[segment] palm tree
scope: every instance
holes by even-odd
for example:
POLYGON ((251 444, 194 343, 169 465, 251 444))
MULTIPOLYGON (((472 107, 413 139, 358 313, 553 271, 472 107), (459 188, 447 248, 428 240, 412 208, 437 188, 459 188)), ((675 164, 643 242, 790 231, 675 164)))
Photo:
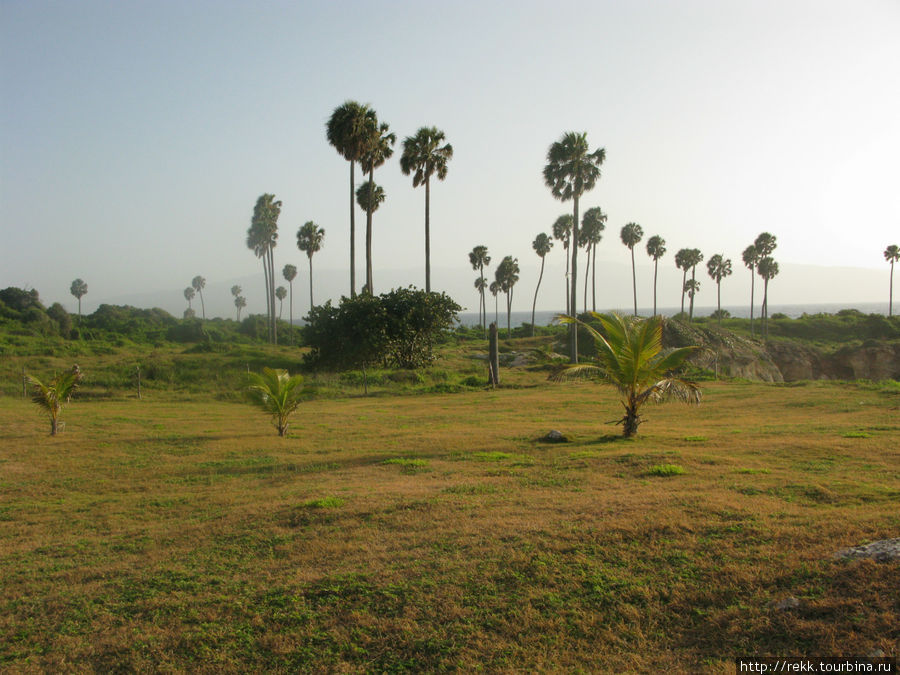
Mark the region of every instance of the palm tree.
POLYGON ((282 271, 284 279, 289 282, 289 315, 291 328, 290 333, 290 344, 293 345, 294 336, 293 319, 292 310, 293 306, 292 293, 292 281, 296 278, 297 272, 296 266, 290 264, 286 264, 282 271))
POLYGON ((771 255, 777 247, 777 241, 775 236, 767 232, 762 232, 755 240, 754 245, 759 254, 760 258, 766 257, 771 255))
POLYGON ((202 317, 205 321, 205 305, 202 293, 202 291, 205 286, 205 278, 199 275, 193 278, 191 284, 195 291, 199 294, 201 301, 202 317))
POLYGON ((539 233, 534 240, 532 245, 535 252, 541 259, 541 266, 539 278, 536 288, 533 303, 531 327, 531 335, 533 338, 535 331, 535 323, 536 301, 544 270, 545 262, 545 257, 552 248, 553 242, 547 234, 543 233, 539 233))
POLYGON ((287 290, 282 286, 278 286, 275 291, 275 294, 279 301, 279 310, 278 319, 281 320, 282 313, 283 307, 283 300, 288 294, 287 290))
POLYGON ((480 299, 479 306, 479 326, 483 326, 483 334, 485 330, 482 321, 486 321, 486 310, 484 307, 484 296, 487 289, 487 282, 482 275, 474 280, 474 286, 477 292, 478 291, 480 299))
MULTIPOLYGON (((571 269, 572 277, 570 305, 567 309, 568 313, 574 316, 577 312, 577 252, 579 244, 579 200, 582 194, 594 188, 601 175, 599 167, 605 159, 605 149, 600 148, 590 153, 585 133, 567 132, 559 140, 551 145, 547 154, 547 163, 542 171, 545 182, 554 197, 563 201, 573 200, 572 261, 571 269)), ((570 328, 570 359, 572 363, 577 363, 577 329, 573 324, 570 328)))
POLYGON ((253 373, 248 373, 248 384, 246 390, 249 401, 270 415, 280 437, 284 437, 287 433, 289 416, 298 408, 302 400, 302 393, 301 385, 303 379, 301 375, 290 376, 286 370, 280 369, 273 369, 265 367, 261 374, 253 373))
POLYGON ((375 112, 367 105, 349 100, 334 110, 326 125, 326 136, 328 141, 350 164, 350 274, 351 298, 356 296, 355 272, 355 162, 360 160, 366 151, 371 138, 371 129, 377 124, 375 112))
POLYGON ((76 363, 71 370, 55 377, 46 385, 33 376, 27 376, 27 380, 33 388, 32 401, 47 412, 50 420, 51 428, 50 435, 55 436, 59 430, 59 419, 63 403, 68 403, 82 379, 82 372, 76 363))
POLYGON ((894 263, 900 260, 900 248, 896 245, 890 245, 885 249, 884 254, 885 260, 890 263, 891 266, 889 291, 889 317, 892 317, 892 301, 893 279, 893 275, 894 263))
POLYGON ((250 227, 247 234, 247 245, 263 262, 267 304, 267 311, 270 343, 277 344, 277 328, 275 322, 274 304, 275 298, 273 249, 276 245, 278 235, 277 230, 277 222, 281 211, 282 201, 276 201, 274 195, 266 193, 260 196, 255 205, 250 227))
POLYGON ((721 305, 721 280, 732 274, 732 263, 730 259, 726 259, 720 254, 716 254, 711 257, 707 263, 707 270, 710 277, 716 281, 717 287, 717 313, 718 323, 721 324, 721 318, 722 314, 721 305))
POLYGON ((557 218, 552 227, 553 237, 562 243, 566 257, 565 287, 566 291, 566 311, 569 312, 571 304, 570 299, 570 257, 569 253, 573 224, 573 219, 571 214, 563 214, 557 218))
POLYGON ((692 274, 691 281, 697 283, 692 283, 690 287, 686 286, 684 290, 688 293, 691 301, 690 306, 690 314, 689 319, 692 323, 693 307, 693 302, 694 294, 699 291, 700 284, 696 280, 696 266, 702 262, 704 258, 702 252, 698 249, 686 249, 683 261, 690 269, 692 274))
POLYGON ((694 304, 694 298, 697 292, 699 292, 700 286, 700 282, 693 278, 685 282, 684 292, 688 295, 690 301, 689 322, 692 323, 694 304))
POLYGON ((590 325, 570 316, 560 317, 561 322, 582 325, 596 341, 599 365, 569 365, 552 377, 556 380, 599 375, 603 381, 614 386, 622 395, 625 415, 615 423, 623 425, 623 436, 629 438, 636 434, 643 419, 640 414, 641 407, 649 401, 659 401, 672 398, 688 403, 700 403, 701 395, 698 385, 671 374, 681 367, 696 347, 686 347, 667 351, 662 348, 662 318, 657 316, 646 319, 614 315, 602 315, 592 312, 591 316, 602 327, 602 333, 590 325))
MULTIPOLYGON (((369 174, 368 183, 374 185, 374 169, 380 166, 393 155, 393 146, 396 142, 396 135, 389 132, 389 125, 385 123, 377 124, 377 120, 373 118, 369 134, 368 146, 360 161, 363 171, 369 174)), ((366 232, 366 283, 369 294, 374 294, 373 288, 372 251, 372 214, 379 204, 367 202, 359 205, 366 210, 367 217, 366 232)), ((359 190, 357 190, 357 199, 359 204, 359 190)))
POLYGON ((236 318, 239 323, 240 321, 240 314, 242 308, 246 307, 246 299, 242 296, 236 295, 234 299, 234 304, 236 308, 237 314, 236 318))
POLYGON ((235 297, 239 296, 241 294, 242 290, 241 286, 237 285, 233 285, 231 288, 231 294, 235 297))
POLYGON ((686 289, 686 275, 691 266, 689 263, 691 249, 683 248, 678 251, 675 256, 675 263, 677 268, 683 270, 683 278, 681 287, 682 291, 681 296, 681 303, 680 314, 684 315, 684 301, 686 289))
POLYGON ((600 207, 593 207, 586 210, 582 219, 582 228, 580 235, 588 254, 587 264, 585 270, 585 313, 587 309, 587 272, 591 270, 592 300, 592 307, 596 312, 596 248, 602 239, 602 234, 605 229, 606 216, 600 207))
POLYGON ((500 285, 500 289, 506 294, 507 308, 507 316, 508 338, 511 338, 511 306, 514 286, 519 279, 519 274, 520 270, 517 259, 507 255, 501 262, 495 272, 496 282, 500 285))
POLYGON ((750 327, 751 337, 753 337, 753 320, 754 300, 755 270, 761 257, 755 245, 751 244, 742 252, 742 258, 745 265, 751 272, 751 294, 750 317, 750 327))
POLYGON ((636 282, 636 278, 634 254, 634 248, 641 240, 643 236, 643 229, 637 224, 632 222, 627 224, 621 229, 620 236, 623 243, 630 249, 631 255, 633 278, 634 310, 634 316, 637 316, 636 282))
POLYGON ((666 253, 665 240, 657 234, 648 239, 646 246, 646 250, 649 256, 653 259, 654 263, 653 304, 653 315, 656 316, 657 312, 657 286, 658 260, 666 253))
POLYGON ((321 249, 325 231, 312 221, 307 221, 304 225, 299 228, 297 234, 297 245, 299 250, 306 252, 308 258, 309 266, 310 310, 314 306, 313 297, 313 284, 312 261, 313 255, 321 249))
POLYGON ((81 323, 81 299, 88 291, 88 286, 82 279, 78 278, 71 283, 70 292, 78 300, 78 304, 79 326, 81 323))
POLYGON ((371 181, 365 181, 357 190, 356 195, 358 205, 367 212, 367 271, 366 292, 371 295, 374 295, 372 280, 371 255, 371 229, 372 215, 386 199, 384 188, 371 181))
POLYGON ((190 286, 185 288, 183 293, 185 298, 188 302, 189 306, 188 309, 191 311, 192 307, 191 303, 196 293, 193 287, 190 286))
POLYGON ((765 256, 760 259, 757 265, 757 271, 764 281, 764 296, 762 306, 763 328, 763 337, 767 341, 768 333, 768 313, 767 296, 768 282, 772 279, 779 273, 779 267, 777 262, 770 256, 765 256))
POLYGON ((403 152, 400 159, 401 168, 405 176, 413 173, 413 188, 425 184, 425 253, 426 275, 426 292, 431 292, 430 241, 430 180, 432 175, 436 175, 439 180, 445 180, 448 171, 447 164, 453 155, 453 147, 448 143, 441 145, 446 139, 444 132, 434 127, 421 127, 413 137, 407 137, 403 142, 403 152))
POLYGON ((499 323, 498 322, 498 294, 501 290, 502 286, 499 282, 495 280, 489 284, 489 290, 495 299, 495 324, 499 323))
POLYGON ((487 283, 484 278, 484 267, 490 264, 491 260, 486 246, 478 245, 469 253, 469 260, 473 270, 479 271, 480 284, 476 283, 476 289, 479 289, 480 297, 479 318, 485 334, 487 329, 486 322, 486 315, 485 292, 487 288, 487 283))

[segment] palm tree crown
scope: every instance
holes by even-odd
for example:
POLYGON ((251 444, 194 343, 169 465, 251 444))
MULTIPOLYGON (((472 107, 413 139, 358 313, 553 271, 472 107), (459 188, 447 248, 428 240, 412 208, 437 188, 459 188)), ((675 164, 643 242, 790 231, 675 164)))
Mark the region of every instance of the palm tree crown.
POLYGON ((79 326, 81 322, 81 299, 88 291, 88 285, 82 279, 78 278, 71 283, 70 292, 78 301, 79 326))
POLYGON ((699 403, 702 394, 696 384, 671 373, 681 367, 696 347, 686 347, 669 351, 662 349, 662 317, 643 319, 616 315, 602 315, 592 312, 591 317, 601 326, 601 331, 572 317, 558 317, 563 323, 580 324, 593 336, 597 347, 599 365, 569 365, 551 377, 555 380, 598 375, 622 394, 625 416, 616 423, 623 425, 623 436, 630 437, 636 433, 643 420, 639 412, 644 403, 672 398, 689 403, 699 403))
POLYGON ((732 274, 732 263, 730 259, 726 259, 720 254, 716 254, 711 257, 707 263, 707 269, 709 276, 715 280, 717 285, 717 317, 720 324, 721 322, 721 281, 726 277, 732 274))
POLYGON ((403 140, 403 150, 400 160, 401 169, 404 175, 413 175, 413 188, 424 184, 426 189, 425 202, 425 252, 426 274, 426 292, 431 292, 430 241, 430 180, 433 175, 442 181, 447 177, 448 163, 453 155, 453 147, 448 143, 442 144, 446 139, 444 132, 434 127, 421 127, 414 135, 403 140))

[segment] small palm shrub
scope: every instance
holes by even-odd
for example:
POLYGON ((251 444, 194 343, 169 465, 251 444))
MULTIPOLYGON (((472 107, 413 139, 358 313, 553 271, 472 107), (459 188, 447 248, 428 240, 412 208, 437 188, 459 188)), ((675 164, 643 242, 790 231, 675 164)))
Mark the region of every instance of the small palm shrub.
POLYGON ((287 433, 289 416, 298 408, 302 400, 302 393, 301 385, 303 379, 301 375, 290 376, 286 370, 280 369, 263 368, 262 374, 252 373, 248 374, 247 396, 249 401, 270 415, 280 437, 284 437, 287 433))
POLYGON ((58 435, 60 416, 63 403, 68 403, 82 379, 82 372, 76 363, 72 369, 54 378, 46 385, 33 376, 26 377, 33 388, 32 401, 47 412, 51 423, 50 435, 58 435))

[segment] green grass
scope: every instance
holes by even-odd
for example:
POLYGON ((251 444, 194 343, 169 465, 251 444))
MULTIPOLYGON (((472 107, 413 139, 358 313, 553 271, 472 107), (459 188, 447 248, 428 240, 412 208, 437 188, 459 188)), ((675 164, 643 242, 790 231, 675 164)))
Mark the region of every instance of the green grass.
MULTIPOLYGON (((701 406, 650 405, 638 437, 622 443, 608 424, 620 407, 613 391, 591 383, 547 384, 544 374, 522 370, 506 377, 515 387, 441 395, 387 391, 368 398, 338 386, 304 403, 283 440, 252 407, 213 393, 155 390, 142 401, 114 388, 110 397, 77 397, 62 411, 67 431, 53 439, 35 405, 7 395, 0 403, 0 671, 411 672, 731 672, 737 655, 896 653, 900 612, 900 565, 835 561, 835 550, 896 535, 900 528, 900 427, 890 424, 898 401, 891 389, 819 382, 796 388, 744 383, 708 383, 701 406), (549 429, 561 429, 574 443, 554 445, 539 442, 549 429), (788 596, 802 600, 797 611, 776 612, 771 605, 788 596)), ((450 351, 434 377, 452 381, 466 353, 450 351)))

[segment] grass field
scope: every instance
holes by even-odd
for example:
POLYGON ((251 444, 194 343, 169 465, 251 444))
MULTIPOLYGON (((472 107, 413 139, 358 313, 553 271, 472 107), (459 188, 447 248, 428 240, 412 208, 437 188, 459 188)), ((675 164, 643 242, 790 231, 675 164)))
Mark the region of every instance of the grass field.
POLYGON ((796 386, 709 382, 701 407, 651 406, 638 438, 623 442, 606 422, 620 415, 614 392, 589 383, 553 385, 534 380, 517 388, 447 394, 357 396, 310 400, 296 413, 287 439, 279 439, 264 416, 240 402, 169 399, 160 393, 145 400, 86 398, 64 408, 66 431, 53 439, 35 405, 10 397, 0 399, 0 670, 232 672, 487 671, 645 672, 655 670, 733 672, 733 657, 744 655, 863 655, 878 649, 897 656, 900 636, 900 564, 834 560, 838 549, 900 534, 900 394, 894 386, 813 382, 796 386), (565 432, 571 443, 548 445, 538 440, 552 428, 565 432), (773 605, 791 596, 801 601, 797 609, 779 610, 773 605))

